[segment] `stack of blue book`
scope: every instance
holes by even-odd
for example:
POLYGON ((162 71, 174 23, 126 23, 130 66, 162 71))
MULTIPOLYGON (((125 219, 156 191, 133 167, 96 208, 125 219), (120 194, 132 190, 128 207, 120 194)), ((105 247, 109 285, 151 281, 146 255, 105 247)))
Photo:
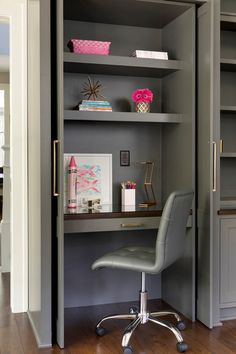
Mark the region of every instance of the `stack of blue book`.
POLYGON ((79 110, 82 111, 96 111, 111 112, 112 110, 112 108, 109 102, 107 101, 103 101, 87 100, 83 100, 81 104, 79 106, 79 110))

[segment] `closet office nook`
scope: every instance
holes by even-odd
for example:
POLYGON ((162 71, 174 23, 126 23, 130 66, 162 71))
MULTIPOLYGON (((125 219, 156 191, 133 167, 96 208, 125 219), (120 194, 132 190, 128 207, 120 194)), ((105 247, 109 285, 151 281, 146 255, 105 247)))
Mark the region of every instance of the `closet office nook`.
MULTIPOLYGON (((57 15, 57 134, 54 143, 54 194, 57 199, 58 287, 57 341, 62 348, 65 344, 67 320, 72 309, 88 306, 137 300, 139 279, 133 273, 106 270, 93 272, 90 266, 97 257, 117 247, 139 242, 143 245, 152 245, 155 239, 162 208, 169 194, 174 190, 187 188, 195 190, 195 131, 196 45, 196 9, 194 4, 168 1, 105 0, 69 1, 58 0, 56 3, 57 15), (98 156, 110 154, 110 172, 111 188, 110 205, 104 205, 98 210, 76 208, 73 212, 67 208, 65 156, 78 156, 78 160, 92 154, 98 156), (112 111, 103 112, 97 111, 78 110, 78 103, 86 99, 81 93, 89 79, 102 85, 102 94, 112 107, 112 111), (102 41, 111 42, 109 55, 80 54, 69 51, 68 42, 72 39, 102 41), (131 97, 132 92, 139 88, 149 88, 153 93, 154 97, 150 113, 136 113, 131 97), (136 181, 136 205, 134 209, 128 210, 121 207, 121 182, 130 180, 136 181), (145 200, 144 185, 146 163, 142 162, 151 162, 153 167, 152 183, 156 204, 150 207, 138 207, 145 200), (131 56, 137 50, 168 52, 168 60, 140 58, 131 56), (121 151, 130 151, 130 160, 127 166, 122 166, 121 151), (124 276, 128 285, 124 287, 124 276)), ((161 298, 191 319, 195 320, 195 201, 188 222, 187 239, 183 258, 159 276, 148 276, 147 281, 151 299, 161 298)))
POLYGON ((29 0, 29 15, 33 11, 36 20, 29 23, 28 30, 40 46, 30 52, 28 77, 30 90, 28 97, 29 112, 32 119, 29 125, 29 162, 34 168, 29 170, 30 229, 29 258, 30 274, 38 274, 40 285, 34 276, 29 276, 29 314, 40 346, 50 345, 50 329, 57 334, 57 341, 62 348, 66 343, 70 316, 83 324, 80 308, 105 304, 136 301, 139 288, 138 275, 105 269, 97 272, 91 270, 92 261, 110 250, 131 244, 153 245, 161 216, 161 211, 168 196, 175 189, 192 188, 196 194, 188 221, 187 239, 183 258, 158 276, 147 276, 147 284, 150 299, 162 299, 192 320, 198 319, 210 328, 219 325, 223 319, 236 318, 235 239, 235 199, 236 195, 235 172, 235 146, 234 132, 236 112, 235 89, 235 37, 236 9, 234 0, 185 1, 151 0, 89 0, 85 1, 59 0, 29 0), (91 157, 102 158, 105 163, 102 185, 107 192, 102 208, 86 204, 82 208, 68 209, 68 159, 72 156, 88 163, 91 157), (72 39, 111 42, 108 55, 70 53, 68 42, 72 39), (79 106, 85 107, 87 98, 82 91, 87 89, 89 80, 101 86, 99 93, 107 111, 81 110, 79 106), (150 112, 137 114, 131 95, 135 90, 146 88, 154 92, 150 112), (121 206, 121 182, 136 182, 136 205, 128 209, 121 206), (148 163, 154 168, 151 180, 154 193, 151 197, 152 206, 144 208, 138 205, 147 201, 144 185, 148 163), (132 55, 137 50, 166 52, 169 59, 149 59, 132 55), (36 224, 38 232, 37 243, 35 239, 36 224), (39 207, 42 217, 37 218, 39 207), (50 180, 52 174, 52 194, 50 180))

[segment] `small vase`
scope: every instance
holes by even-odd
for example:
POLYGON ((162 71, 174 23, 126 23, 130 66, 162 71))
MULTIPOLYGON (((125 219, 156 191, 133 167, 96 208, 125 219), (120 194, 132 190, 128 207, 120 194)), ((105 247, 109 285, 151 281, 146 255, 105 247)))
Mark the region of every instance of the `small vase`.
POLYGON ((150 103, 144 102, 137 102, 136 105, 136 112, 139 113, 146 113, 150 112, 150 103))

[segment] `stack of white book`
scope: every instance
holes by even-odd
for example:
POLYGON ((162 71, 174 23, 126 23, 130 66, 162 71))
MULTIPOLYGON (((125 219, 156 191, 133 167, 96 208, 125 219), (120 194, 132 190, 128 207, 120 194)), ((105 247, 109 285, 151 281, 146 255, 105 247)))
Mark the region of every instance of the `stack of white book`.
POLYGON ((168 60, 168 52, 153 51, 141 50, 135 50, 132 55, 133 56, 139 58, 159 59, 168 60))

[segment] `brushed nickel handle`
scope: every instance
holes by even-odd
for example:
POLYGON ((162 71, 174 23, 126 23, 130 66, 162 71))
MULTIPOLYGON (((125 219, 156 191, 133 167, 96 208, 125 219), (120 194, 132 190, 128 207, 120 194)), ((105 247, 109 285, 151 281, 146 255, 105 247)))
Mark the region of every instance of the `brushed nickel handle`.
POLYGON ((223 152, 223 139, 220 139, 220 154, 224 153, 223 152))
POLYGON ((57 147, 60 142, 59 140, 54 140, 53 143, 53 196, 58 197, 60 195, 58 191, 57 190, 57 147))
POLYGON ((217 181, 216 172, 217 174, 216 168, 217 152, 216 146, 216 142, 213 141, 213 168, 213 192, 216 192, 217 185, 217 181))
POLYGON ((125 224, 127 223, 123 223, 119 225, 123 228, 129 228, 138 227, 142 227, 146 225, 143 223, 129 223, 125 224))

